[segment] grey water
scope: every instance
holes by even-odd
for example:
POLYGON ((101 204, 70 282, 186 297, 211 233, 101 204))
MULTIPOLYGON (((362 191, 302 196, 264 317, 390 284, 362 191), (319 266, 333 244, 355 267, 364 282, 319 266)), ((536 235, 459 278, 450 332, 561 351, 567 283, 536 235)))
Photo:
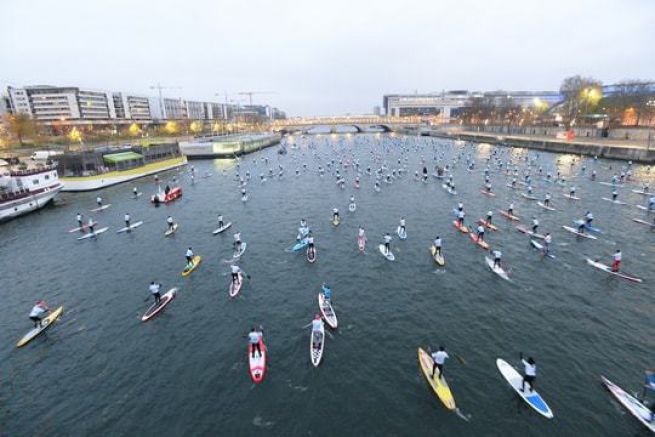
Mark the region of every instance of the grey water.
MULTIPOLYGON (((598 183, 625 169, 627 163, 477 144, 464 145, 433 138, 359 134, 294 136, 284 156, 272 148, 234 160, 193 161, 195 184, 191 183, 190 168, 158 175, 163 181, 180 180, 183 198, 156 209, 147 198, 157 190, 152 176, 92 193, 60 194, 55 205, 0 226, 2 281, 0 287, 0 435, 279 435, 283 436, 384 435, 405 436, 460 435, 509 436, 645 435, 645 430, 617 404, 599 382, 602 374, 632 393, 641 389, 644 369, 652 368, 655 328, 653 290, 655 233, 630 218, 653 219, 640 209, 605 202, 613 188, 598 183), (556 259, 542 258, 525 237, 496 212, 497 232, 486 231, 492 249, 500 249, 513 281, 503 281, 485 266, 485 252, 452 226, 454 205, 463 201, 469 225, 490 210, 505 209, 511 200, 524 225, 535 215, 541 221, 540 231, 552 233, 556 259), (498 372, 494 362, 500 357, 517 366, 520 353, 535 357, 539 370, 536 387, 554 411, 555 419, 545 420, 521 401, 498 372), (417 363, 417 348, 443 345, 451 354, 445 374, 459 408, 468 421, 446 410, 427 384, 417 363), (324 280, 331 285, 339 327, 327 337, 323 362, 315 369, 309 361, 309 323, 317 311, 317 295, 324 280), (522 172, 531 162, 536 196, 551 192, 556 211, 546 211, 505 186, 510 179, 496 164, 512 160, 522 172), (35 300, 45 298, 51 307, 65 306, 64 316, 44 334, 19 350, 14 345, 31 326, 27 316, 35 300), (251 326, 262 324, 271 360, 264 381, 255 387, 248 374, 246 334, 251 326), (228 298, 232 232, 240 231, 248 247, 239 264, 250 275, 237 298, 228 298), (144 324, 139 318, 150 304, 148 283, 159 280, 165 289, 179 287, 178 297, 159 316, 144 324), (643 284, 632 284, 586 265, 586 256, 608 263, 616 247, 623 251, 625 271, 645 279, 643 284), (318 260, 308 264, 304 252, 290 253, 301 217, 307 219, 315 236, 318 260), (579 240, 560 228, 592 210, 596 225, 604 230, 597 241, 579 240), (94 239, 78 241, 72 232, 77 211, 91 215, 110 230, 94 239), (386 232, 394 234, 401 216, 406 218, 408 239, 392 241, 396 262, 388 262, 375 248, 386 232), (560 196, 567 188, 541 180, 539 167, 554 174, 559 170, 583 199, 575 202, 560 196), (436 164, 452 166, 458 194, 451 197, 431 174, 436 164), (199 268, 186 279, 180 275, 188 246, 204 258, 199 268), (377 168, 407 170, 376 192, 373 187, 377 168), (443 237, 446 267, 437 267, 428 250, 436 235, 443 237), (116 234, 126 212, 144 225, 130 233, 116 234), (496 198, 480 194, 487 161, 496 198), (234 224, 228 232, 213 237, 218 213, 234 224), (363 225, 369 239, 365 254, 357 251, 357 228, 363 225), (244 178, 248 170, 252 177, 246 184, 249 200, 242 203, 236 173, 244 178), (175 235, 164 238, 168 214, 181 225, 175 235), (112 207, 90 214, 98 194, 112 207), (426 184, 414 178, 425 164, 430 175, 426 184), (361 189, 354 188, 354 162, 359 162, 361 189), (340 209, 341 226, 331 226, 331 210, 340 209), (345 190, 336 185, 335 168, 345 177, 345 190), (349 196, 355 195, 357 211, 348 213, 349 196), (134 185, 145 195, 131 199, 134 185), (466 170, 466 158, 476 163, 473 171, 466 170)), ((631 183, 619 189, 619 200, 643 205, 646 198, 630 191, 653 178, 649 168, 633 164, 631 183)))

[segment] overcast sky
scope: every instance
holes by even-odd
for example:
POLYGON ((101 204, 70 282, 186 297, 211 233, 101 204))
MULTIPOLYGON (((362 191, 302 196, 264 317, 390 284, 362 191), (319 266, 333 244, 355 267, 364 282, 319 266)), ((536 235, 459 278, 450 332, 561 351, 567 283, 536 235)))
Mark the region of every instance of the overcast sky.
POLYGON ((223 93, 235 94, 241 91, 268 91, 274 94, 254 96, 253 102, 276 105, 291 115, 313 115, 370 113, 374 105, 380 105, 384 93, 427 92, 454 89, 485 90, 557 90, 564 76, 576 74, 590 75, 608 84, 626 78, 655 79, 655 0, 505 0, 423 0, 347 0, 269 0, 0 0, 0 85, 71 85, 155 95, 148 87, 157 83, 181 88, 165 91, 165 96, 224 101, 223 93))

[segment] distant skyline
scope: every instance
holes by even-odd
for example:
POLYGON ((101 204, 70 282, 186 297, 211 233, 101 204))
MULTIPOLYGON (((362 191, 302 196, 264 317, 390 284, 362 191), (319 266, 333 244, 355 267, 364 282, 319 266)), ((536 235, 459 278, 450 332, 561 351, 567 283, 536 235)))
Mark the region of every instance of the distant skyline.
POLYGON ((611 84, 626 79, 655 79, 655 1, 566 0, 416 1, 393 2, 336 0, 328 2, 250 0, 245 2, 199 0, 175 1, 81 0, 5 0, 0 7, 2 22, 0 29, 0 86, 40 85, 76 86, 157 96, 157 91, 148 88, 158 83, 181 88, 163 91, 166 96, 223 103, 225 92, 247 104, 248 97, 235 95, 241 91, 267 91, 273 94, 255 95, 252 102, 277 106, 291 116, 371 113, 373 106, 382 106, 382 94, 438 92, 451 89, 486 90, 558 90, 562 78, 579 73, 611 84))

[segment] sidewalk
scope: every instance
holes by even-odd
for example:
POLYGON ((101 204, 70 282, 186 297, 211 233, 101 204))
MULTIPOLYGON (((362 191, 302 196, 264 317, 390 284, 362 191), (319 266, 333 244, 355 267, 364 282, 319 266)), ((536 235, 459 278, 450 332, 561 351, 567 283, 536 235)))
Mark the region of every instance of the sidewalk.
MULTIPOLYGON (((472 136, 492 138, 496 140, 503 139, 508 139, 521 141, 544 142, 566 144, 576 144, 591 145, 601 147, 616 147, 625 148, 648 149, 648 145, 646 141, 627 140, 622 140, 606 138, 590 137, 576 137, 571 140, 561 139, 551 136, 529 135, 508 135, 497 133, 469 131, 460 131, 452 130, 447 132, 453 135, 468 135, 472 136)), ((650 147, 655 149, 655 139, 652 139, 650 147)))

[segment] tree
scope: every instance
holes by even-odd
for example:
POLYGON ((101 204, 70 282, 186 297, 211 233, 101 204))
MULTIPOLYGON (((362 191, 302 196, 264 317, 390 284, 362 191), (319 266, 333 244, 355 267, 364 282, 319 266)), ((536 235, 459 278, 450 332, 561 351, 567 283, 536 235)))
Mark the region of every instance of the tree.
POLYGON ((576 75, 564 79, 560 87, 560 92, 564 98, 562 106, 563 112, 563 119, 569 128, 575 124, 577 118, 581 113, 585 115, 594 110, 602 96, 601 87, 601 82, 593 78, 576 75))
POLYGON ((655 93, 651 90, 652 82, 637 80, 625 80, 614 85, 611 94, 603 98, 601 102, 603 109, 608 116, 610 128, 619 125, 632 125, 637 126, 643 123, 648 125, 653 116, 652 114, 653 108, 651 103, 655 98, 655 93))
POLYGON ((14 137, 16 138, 22 147, 24 144, 24 140, 29 139, 36 133, 36 126, 34 121, 29 115, 21 113, 16 114, 11 114, 6 117, 5 123, 7 127, 7 131, 14 137))

